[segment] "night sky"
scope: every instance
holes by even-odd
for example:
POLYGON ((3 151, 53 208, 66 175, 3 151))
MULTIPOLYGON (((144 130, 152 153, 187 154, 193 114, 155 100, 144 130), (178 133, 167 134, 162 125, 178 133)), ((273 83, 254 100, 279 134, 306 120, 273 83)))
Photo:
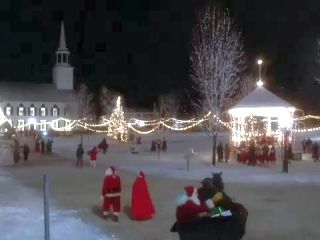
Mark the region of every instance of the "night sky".
MULTIPOLYGON (((75 83, 87 82, 93 90, 103 84, 110 88, 123 93, 128 106, 151 107, 158 95, 178 90, 183 91, 190 87, 190 68, 189 61, 191 34, 195 21, 195 10, 207 1, 203 0, 54 0, 1 0, 0 9, 0 79, 9 81, 52 82, 51 73, 59 38, 60 20, 64 19, 68 47, 71 52, 72 64, 75 68, 75 83)), ((220 2, 229 8, 239 28, 242 32, 247 56, 248 71, 257 74, 256 60, 260 57, 264 59, 263 75, 267 88, 291 101, 297 106, 303 108, 309 112, 318 112, 316 108, 320 106, 320 86, 315 83, 314 76, 320 73, 316 60, 317 49, 316 40, 320 33, 320 0, 297 1, 293 0, 220 0, 220 2)))

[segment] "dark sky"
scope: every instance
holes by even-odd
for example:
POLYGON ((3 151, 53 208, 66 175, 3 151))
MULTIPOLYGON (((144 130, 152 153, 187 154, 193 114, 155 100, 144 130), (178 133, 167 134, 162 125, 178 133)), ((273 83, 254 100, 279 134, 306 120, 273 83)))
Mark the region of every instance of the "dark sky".
MULTIPOLYGON (((58 44, 60 20, 64 18, 68 46, 72 54, 72 63, 75 68, 75 75, 77 83, 84 81, 95 87, 103 84, 123 93, 129 106, 151 107, 158 94, 189 87, 189 60, 191 32, 195 22, 195 10, 203 4, 206 0, 61 0, 1 0, 0 9, 0 77, 6 81, 51 82, 51 72, 54 61, 54 52, 58 44)), ((320 34, 320 1, 316 0, 297 1, 293 0, 219 0, 229 7, 243 36, 248 59, 248 69, 255 75, 257 71, 256 60, 260 55, 264 60, 263 73, 268 88, 308 110, 320 105, 320 87, 313 82, 318 67, 315 61, 316 53, 316 39, 320 34)))

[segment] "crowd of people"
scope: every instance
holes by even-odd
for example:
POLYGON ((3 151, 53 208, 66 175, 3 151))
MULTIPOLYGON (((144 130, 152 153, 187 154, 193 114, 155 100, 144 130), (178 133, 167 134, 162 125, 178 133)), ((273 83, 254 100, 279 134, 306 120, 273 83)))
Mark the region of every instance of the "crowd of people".
POLYGON ((319 154, 320 156, 319 149, 319 143, 317 142, 312 142, 312 141, 309 137, 305 139, 304 138, 301 144, 302 144, 302 147, 303 153, 311 153, 313 158, 314 162, 319 162, 319 154))
POLYGON ((34 145, 35 147, 34 151, 37 153, 42 153, 42 154, 46 153, 50 154, 52 151, 53 140, 50 138, 47 139, 47 141, 39 134, 38 134, 34 131, 29 130, 31 131, 21 132, 17 133, 19 134, 18 136, 13 138, 12 153, 14 163, 17 164, 20 160, 20 156, 21 152, 22 152, 24 163, 28 162, 29 157, 30 153, 30 148, 27 142, 27 140, 21 147, 18 138, 19 136, 32 137, 34 141, 34 145))
POLYGON ((230 156, 230 148, 228 144, 225 144, 225 145, 224 149, 222 143, 219 143, 219 145, 217 147, 218 162, 223 162, 223 158, 225 158, 225 159, 226 164, 229 160, 230 156))
POLYGON ((166 152, 167 150, 167 142, 165 138, 163 138, 162 142, 160 139, 154 140, 152 140, 151 145, 150 151, 152 152, 159 151, 166 152))
MULTIPOLYGON (((245 143, 247 142, 242 142, 237 150, 237 161, 240 163, 256 166, 254 165, 261 164, 275 164, 276 160, 276 149, 274 143, 270 143, 264 142, 254 143, 256 142, 252 141, 248 144, 245 143)), ((292 153, 292 148, 290 144, 288 151, 292 153)))

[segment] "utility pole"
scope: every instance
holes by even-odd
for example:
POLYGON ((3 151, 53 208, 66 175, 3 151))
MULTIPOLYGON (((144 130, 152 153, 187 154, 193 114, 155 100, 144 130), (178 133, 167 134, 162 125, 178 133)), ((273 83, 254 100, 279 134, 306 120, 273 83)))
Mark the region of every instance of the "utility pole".
POLYGON ((44 175, 44 181, 43 185, 44 195, 44 224, 45 236, 45 240, 50 240, 50 235, 49 218, 49 185, 47 175, 44 175))

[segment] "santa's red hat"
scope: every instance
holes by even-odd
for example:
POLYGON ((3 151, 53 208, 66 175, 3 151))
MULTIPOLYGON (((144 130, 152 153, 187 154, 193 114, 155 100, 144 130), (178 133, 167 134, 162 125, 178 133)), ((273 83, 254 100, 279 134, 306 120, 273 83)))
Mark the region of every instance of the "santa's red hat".
POLYGON ((187 196, 191 198, 197 190, 194 186, 187 186, 184 188, 187 195, 187 196))

